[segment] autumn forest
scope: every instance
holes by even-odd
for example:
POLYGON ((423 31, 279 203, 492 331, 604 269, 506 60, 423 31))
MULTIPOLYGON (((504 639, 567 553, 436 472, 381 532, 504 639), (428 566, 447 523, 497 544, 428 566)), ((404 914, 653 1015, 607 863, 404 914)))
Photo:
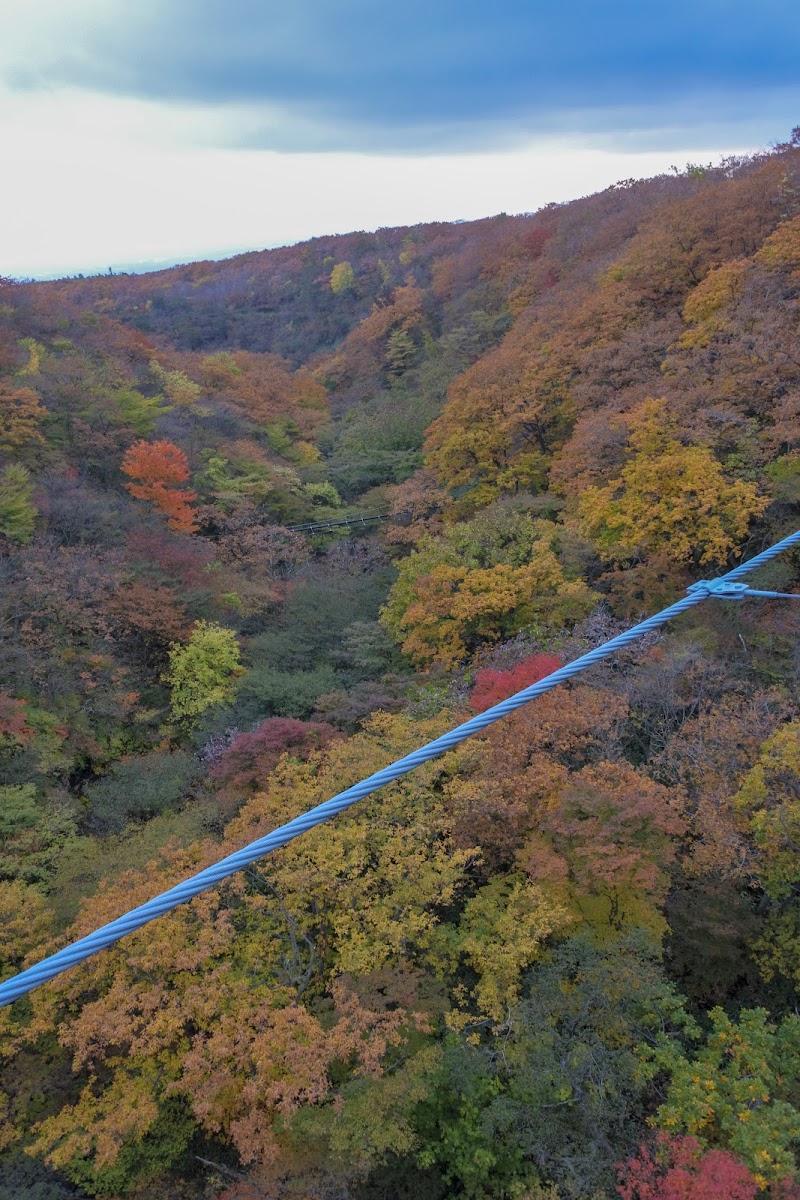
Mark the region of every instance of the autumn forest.
MULTIPOLYGON (((762 155, 694 166, 530 214, 357 233, 151 273, 0 284, 0 975, 4 979, 508 696, 800 527, 800 130, 762 155)), ((0 1200, 748 1200, 800 1198, 800 603, 759 599, 708 602, 166 916, 0 1011, 0 1200)), ((800 561, 789 553, 751 577, 755 588, 796 591, 800 561)))

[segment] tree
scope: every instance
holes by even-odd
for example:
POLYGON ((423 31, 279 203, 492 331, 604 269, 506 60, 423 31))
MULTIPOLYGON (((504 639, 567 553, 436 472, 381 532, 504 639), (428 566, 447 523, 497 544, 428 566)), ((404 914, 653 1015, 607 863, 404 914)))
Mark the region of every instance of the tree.
POLYGON ((36 735, 36 730, 29 721, 26 701, 13 697, 4 691, 0 691, 0 750, 21 748, 29 745, 36 735))
POLYGON ((563 436, 565 388, 559 363, 554 366, 547 330, 523 322, 520 328, 512 329, 505 339, 455 379, 448 390, 448 399, 440 416, 430 426, 426 440, 426 466, 432 469, 440 484, 458 497, 458 510, 471 513, 505 493, 514 494, 522 490, 539 491, 545 483, 548 461, 555 443, 563 436), (546 347, 540 354, 531 353, 531 342, 546 347))
POLYGON ((13 786, 0 786, 0 880, 22 879, 27 883, 47 883, 52 875, 60 853, 76 832, 75 818, 68 809, 54 805, 40 806, 36 801, 36 787, 31 784, 13 786))
MULTIPOLYGON (((589 921, 602 927, 606 922, 614 929, 637 927, 663 933, 665 925, 659 909, 667 893, 669 878, 665 869, 675 857, 677 836, 684 831, 680 792, 655 783, 625 763, 601 763, 574 773, 556 790, 543 817, 543 829, 556 853, 565 861, 578 908, 589 921)), ((528 860, 528 871, 537 875, 537 845, 534 837, 528 860)), ((549 869, 549 857, 546 853, 543 874, 549 869)))
POLYGON ((497 1040, 485 1048, 490 1055, 506 1040, 495 1069, 505 1083, 505 1097, 498 1098, 495 1125, 515 1137, 529 1162, 555 1185, 565 1200, 583 1200, 611 1182, 613 1162, 636 1145, 643 1131, 643 1087, 633 1046, 655 1028, 667 1023, 675 1002, 672 988, 663 979, 654 944, 638 931, 601 947, 584 931, 556 945, 525 977, 522 999, 511 1015, 509 1032, 498 1031, 497 1040))
POLYGON ((198 403, 201 393, 201 387, 183 372, 177 369, 170 370, 165 368, 153 358, 149 365, 151 373, 160 387, 162 387, 169 401, 176 406, 191 408, 198 403))
POLYGON ((620 1181, 617 1190, 622 1200, 717 1200, 723 1196, 727 1200, 755 1200, 760 1187, 743 1162, 727 1151, 716 1150, 704 1151, 697 1138, 690 1136, 670 1136, 662 1131, 656 1136, 654 1146, 642 1145, 638 1155, 619 1166, 620 1181))
POLYGON ((446 939, 447 953, 452 956, 450 967, 454 972, 460 957, 478 977, 475 987, 469 991, 461 985, 455 989, 465 1011, 451 1015, 450 1024, 458 1029, 477 1020, 501 1023, 518 1000, 521 974, 543 955, 548 939, 554 934, 562 934, 573 922, 572 915, 546 892, 519 873, 505 877, 496 875, 467 902, 456 933, 446 939))
POLYGON ((197 760, 187 753, 179 751, 157 750, 150 753, 125 757, 114 763, 107 775, 85 787, 83 800, 87 808, 86 824, 93 833, 103 836, 121 832, 134 822, 147 820, 161 812, 176 808, 183 797, 190 791, 199 769, 197 760))
MULTIPOLYGON (((200 370, 201 378, 207 390, 221 397, 241 415, 258 427, 266 427, 288 421, 294 431, 283 447, 291 451, 293 438, 298 439, 308 449, 317 432, 327 424, 329 417, 327 392, 309 371, 304 369, 293 372, 287 363, 275 354, 255 354, 238 351, 234 354, 223 352, 202 359, 200 370)), ((258 448, 254 442, 242 443, 248 446, 249 456, 258 458, 258 448)))
POLYGON ((615 752, 619 731, 628 716, 624 699, 607 690, 580 686, 563 686, 545 694, 491 727, 476 747, 469 769, 446 786, 457 846, 479 845, 483 857, 478 868, 482 876, 522 867, 534 881, 547 887, 563 904, 570 900, 566 883, 569 865, 553 846, 551 833, 545 834, 545 822, 552 818, 558 797, 574 773, 591 764, 600 764, 615 752))
POLYGON ((171 406, 166 404, 163 396, 146 397, 137 389, 130 387, 121 387, 113 390, 107 398, 106 415, 114 424, 130 429, 142 438, 149 436, 152 432, 157 420, 172 411, 171 406))
POLYGON ((237 576, 252 581, 254 593, 271 601, 285 599, 291 580, 308 560, 311 552, 310 544, 302 534, 293 533, 280 526, 264 524, 263 517, 253 504, 240 507, 231 515, 222 514, 217 510, 213 512, 214 529, 217 555, 221 562, 235 569, 237 576))
POLYGON ((176 487, 188 481, 190 472, 187 458, 179 448, 171 443, 163 440, 151 443, 141 440, 132 445, 124 457, 121 470, 137 482, 126 484, 126 489, 136 498, 150 501, 166 517, 168 526, 177 532, 191 533, 196 531, 196 514, 190 503, 196 498, 196 492, 176 487))
POLYGON ((212 706, 223 703, 231 696, 236 678, 242 674, 238 642, 234 631, 211 622, 198 621, 187 644, 174 643, 169 652, 169 664, 163 676, 171 689, 171 711, 174 718, 180 725, 191 726, 202 713, 212 706))
POLYGON ((15 452, 28 445, 41 445, 44 441, 38 428, 46 415, 46 410, 42 407, 37 393, 28 387, 15 388, 6 380, 0 380, 0 451, 15 452))
POLYGON ((241 799, 263 788, 270 773, 284 754, 288 753, 294 758, 305 759, 316 750, 325 748, 337 734, 332 726, 322 722, 305 722, 290 718, 273 717, 266 720, 252 732, 237 734, 213 768, 211 774, 226 791, 237 793, 241 799))
POLYGON ((552 527, 512 511, 482 514, 471 522, 452 527, 440 538, 426 537, 400 564, 399 575, 380 617, 396 641, 420 664, 435 662, 451 665, 462 660, 483 641, 493 642, 527 627, 552 630, 568 627, 588 612, 592 602, 588 588, 580 581, 569 579, 554 552, 552 527))
POLYGON ((144 666, 153 658, 163 660, 167 645, 189 637, 190 626, 184 606, 176 589, 156 581, 134 577, 123 579, 117 591, 108 602, 108 612, 121 637, 129 641, 138 652, 144 666))
POLYGON ((387 373, 389 380, 396 383, 412 365, 417 354, 417 349, 411 336, 407 329, 400 327, 393 330, 388 336, 386 355, 387 373))
POLYGON ((586 613, 590 605, 588 592, 583 584, 566 582, 554 559, 539 558, 527 567, 513 568, 503 564, 476 570, 440 563, 413 582, 412 602, 402 612, 391 596, 382 616, 389 630, 407 653, 419 664, 435 662, 450 666, 462 661, 482 642, 494 642, 527 627, 556 628, 571 625, 586 613))
POLYGON ((750 520, 764 511, 769 500, 759 495, 757 485, 727 478, 711 452, 703 446, 682 444, 664 400, 648 400, 631 415, 629 442, 631 457, 616 480, 604 487, 590 487, 578 501, 578 525, 582 532, 610 559, 622 562, 643 553, 662 552, 678 563, 694 561, 700 564, 721 563, 745 534, 750 520))
POLYGON ((350 292, 353 288, 355 283, 355 275, 352 266, 348 261, 343 261, 333 266, 330 276, 330 283, 331 291, 335 294, 350 292))
MULTIPOLYGON (((661 781, 671 786, 679 784, 687 794, 691 837, 682 862, 683 872, 697 878, 740 878, 750 870, 758 874, 758 864, 754 861, 753 847, 741 816, 744 811, 752 815, 765 801, 769 804, 767 789, 761 790, 761 802, 734 804, 732 800, 770 735, 780 726, 792 709, 789 701, 776 689, 756 691, 736 686, 734 680, 722 678, 714 688, 718 695, 706 694, 695 685, 687 694, 673 698, 677 705, 694 707, 694 714, 671 733, 665 745, 652 762, 651 768, 661 781)), ((662 674, 669 669, 663 658, 657 663, 662 674)), ((662 685, 662 696, 666 698, 667 688, 662 685)))
POLYGON ((530 1172, 512 1134, 491 1120, 493 1106, 502 1090, 501 1084, 483 1058, 462 1041, 451 1038, 446 1041, 432 1075, 427 1095, 421 1096, 413 1122, 417 1136, 416 1158, 420 1165, 432 1171, 436 1180, 444 1182, 448 1189, 445 1195, 458 1195, 474 1200, 482 1200, 491 1195, 513 1195, 511 1188, 530 1172))
POLYGON ((800 1137, 800 1110, 797 1106, 796 1082, 800 1071, 800 1017, 792 1013, 776 1024, 764 1009, 742 1009, 738 1021, 733 1020, 718 1006, 709 1012, 710 1030, 704 1039, 698 1024, 684 1012, 676 1014, 675 1023, 681 1031, 680 1038, 671 1031, 658 1031, 650 1042, 640 1044, 638 1050, 644 1079, 662 1075, 668 1080, 666 1097, 651 1122, 672 1135, 683 1131, 697 1138, 701 1145, 726 1148, 746 1163, 760 1189, 776 1184, 795 1172, 793 1149, 800 1137))
POLYGON ((424 291, 410 283, 395 289, 390 303, 381 302, 374 305, 370 314, 348 334, 340 353, 326 362, 326 379, 335 386, 342 387, 349 383, 354 387, 356 396, 361 399, 369 395, 370 385, 382 376, 386 363, 387 340, 394 329, 401 328, 408 332, 424 323, 423 303, 424 291))
POLYGON ((387 489, 393 519, 386 528, 387 542, 416 544, 422 532, 436 537, 442 532, 441 511, 447 496, 436 482, 431 472, 423 469, 416 472, 405 482, 387 489))
POLYGON ((554 1196, 534 1188, 536 1176, 557 1186, 557 1195, 569 1200, 609 1194, 614 1161, 634 1149, 644 1130, 642 1104, 644 1091, 631 1045, 667 1020, 675 999, 662 979, 652 946, 639 936, 598 949, 584 934, 562 942, 541 957, 524 978, 522 998, 507 1010, 503 1022, 484 1032, 474 1031, 468 1039, 447 1041, 431 1094, 420 1103, 415 1122, 420 1144, 417 1156, 449 1181, 452 1194, 484 1199, 498 1194, 498 1179, 506 1195, 554 1196))
POLYGON ((688 294, 683 310, 684 319, 690 327, 680 340, 681 347, 706 346, 714 334, 725 328, 728 323, 729 311, 736 297, 741 291, 744 278, 749 265, 748 260, 732 260, 710 271, 702 282, 688 294))
POLYGON ((757 260, 763 263, 770 268, 796 269, 800 263, 800 216, 796 216, 791 219, 781 223, 770 236, 766 238, 756 256, 757 260))
MULTIPOLYGON (((27 884, 18 878, 10 881, 0 880, 0 927, 2 931, 2 958, 0 962, 0 978, 7 978, 22 970, 27 955, 42 950, 52 934, 52 917, 40 888, 27 884)), ((0 1079, 0 1152, 4 1150, 16 1140, 17 1134, 14 1125, 14 1092, 19 1090, 19 1079, 14 1067, 14 1061, 25 1040, 25 1035, 9 1006, 0 1010, 0 1068, 4 1077, 8 1065, 10 1078, 0 1079)))
POLYGON ((514 667, 508 670, 496 670, 485 668, 478 671, 470 698, 470 705, 475 713, 481 712, 537 682, 560 668, 562 663, 558 655, 536 654, 524 659, 514 667))
POLYGON ((792 895, 800 883, 800 863, 797 858, 800 847, 800 721, 793 721, 782 726, 764 743, 757 763, 748 773, 734 799, 735 806, 749 817, 751 830, 759 849, 759 878, 767 893, 776 901, 792 895))
POLYGON ((24 544, 30 541, 37 519, 37 510, 32 501, 33 490, 29 471, 20 464, 12 463, 5 467, 0 478, 0 535, 4 535, 10 539, 24 544))
POLYGON ((778 972, 800 983, 800 722, 793 720, 781 726, 762 746, 758 761, 745 777, 733 801, 734 808, 746 817, 756 848, 753 866, 756 880, 770 901, 767 928, 755 946, 762 971, 769 980, 778 972))

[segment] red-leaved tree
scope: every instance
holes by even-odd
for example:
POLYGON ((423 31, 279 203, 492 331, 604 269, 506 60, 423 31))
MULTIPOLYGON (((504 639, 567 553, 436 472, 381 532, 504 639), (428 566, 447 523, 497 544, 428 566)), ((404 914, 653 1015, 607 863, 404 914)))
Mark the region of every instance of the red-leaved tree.
POLYGON ((721 1200, 754 1200, 760 1187, 743 1162, 727 1151, 714 1149, 704 1152, 697 1139, 690 1136, 671 1136, 663 1132, 657 1135, 654 1147, 641 1146, 639 1155, 618 1167, 620 1179, 617 1190, 622 1200, 721 1200))
POLYGON ((482 712, 526 687, 540 680, 561 667, 561 660, 555 655, 542 653, 530 656, 509 670, 482 669, 477 672, 475 685, 471 694, 470 703, 475 714, 482 712))
POLYGON ((121 466, 122 471, 135 481, 124 486, 134 497, 151 502, 167 519, 168 526, 176 532, 192 533, 197 529, 196 514, 191 502, 196 499, 196 492, 180 487, 189 480, 190 472, 187 457, 181 449, 165 439, 149 443, 141 439, 132 445, 126 453, 121 466))
POLYGON ((26 706, 26 701, 15 698, 0 690, 0 748, 6 745, 24 747, 32 741, 35 735, 35 729, 28 724, 26 706))
POLYGON ((315 750, 323 748, 335 737, 340 736, 332 726, 324 722, 307 722, 292 718, 273 717, 267 719, 253 731, 237 735, 212 770, 211 775, 220 785, 222 799, 240 802, 264 788, 268 776, 283 754, 289 752, 294 758, 305 759, 315 750))

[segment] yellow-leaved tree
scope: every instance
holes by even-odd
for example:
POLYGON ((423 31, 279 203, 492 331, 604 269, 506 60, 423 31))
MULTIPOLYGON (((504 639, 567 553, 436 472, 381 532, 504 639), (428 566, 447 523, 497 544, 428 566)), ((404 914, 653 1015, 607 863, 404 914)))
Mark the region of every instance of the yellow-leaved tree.
POLYGON ((793 721, 782 726, 766 740, 756 763, 745 777, 733 802, 736 809, 745 816, 756 847, 753 865, 755 878, 769 903, 767 928, 756 944, 756 954, 767 979, 781 973, 796 983, 800 982, 800 804, 800 721, 793 721))
POLYGON ((514 503, 499 502, 471 520, 448 528, 440 538, 422 538, 419 547, 400 563, 399 575, 380 618, 392 636, 418 664, 440 663, 449 666, 463 660, 483 642, 493 642, 527 628, 546 631, 562 630, 589 613, 593 596, 584 583, 568 574, 558 558, 558 527, 536 518, 514 503))
POLYGON ((169 652, 169 665, 163 677, 171 689, 170 707, 174 718, 180 725, 189 726, 210 707, 223 702, 230 697, 236 679, 242 672, 238 642, 234 631, 223 627, 216 623, 201 621, 197 621, 187 644, 174 643, 169 652))
POLYGON ((621 563, 658 551, 676 563, 710 564, 723 562, 746 532, 750 521, 764 511, 769 499, 759 496, 757 484, 728 477, 711 451, 706 446, 683 443, 665 400, 648 399, 629 415, 628 459, 618 477, 606 485, 589 487, 577 503, 577 523, 580 530, 607 559, 621 563))

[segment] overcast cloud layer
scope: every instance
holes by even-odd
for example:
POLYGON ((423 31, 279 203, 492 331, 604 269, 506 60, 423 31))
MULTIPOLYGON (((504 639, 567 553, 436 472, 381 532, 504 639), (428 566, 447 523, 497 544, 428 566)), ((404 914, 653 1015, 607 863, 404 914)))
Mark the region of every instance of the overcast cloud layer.
POLYGON ((615 181, 754 150, 785 138, 800 121, 800 0, 571 0, 120 0, 0 0, 0 133, 5 181, 0 237, 0 276, 47 276, 193 259, 299 241, 318 234, 526 211, 602 189, 615 181))
POLYGON ((659 4, 638 0, 493 0, 408 0, 393 5, 380 0, 53 0, 29 0, 18 10, 23 31, 0 52, 6 83, 15 89, 40 89, 66 85, 103 94, 178 104, 204 105, 215 111, 209 134, 218 145, 297 151, 452 152, 508 146, 536 135, 563 132, 592 136, 611 146, 635 148, 709 143, 711 130, 738 131, 739 142, 775 136, 800 109, 800 5, 794 0, 672 0, 659 4))

